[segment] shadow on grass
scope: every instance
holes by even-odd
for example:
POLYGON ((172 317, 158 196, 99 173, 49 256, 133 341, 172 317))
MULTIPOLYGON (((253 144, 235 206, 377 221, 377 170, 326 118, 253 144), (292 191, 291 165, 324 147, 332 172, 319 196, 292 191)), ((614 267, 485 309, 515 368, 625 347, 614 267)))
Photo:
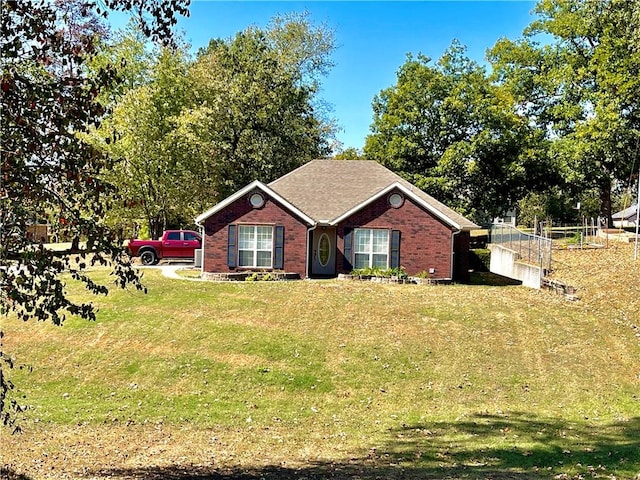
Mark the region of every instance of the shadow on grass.
POLYGON ((513 279, 489 272, 473 271, 475 272, 470 272, 469 281, 465 284, 472 285, 499 286, 511 286, 522 285, 521 281, 513 279))
POLYGON ((630 479, 640 478, 640 417, 624 422, 595 426, 587 422, 568 422, 561 419, 537 419, 529 415, 516 413, 508 415, 476 415, 461 421, 405 425, 400 430, 389 431, 389 442, 372 449, 361 457, 333 463, 312 463, 299 468, 277 466, 237 469, 178 466, 119 469, 91 473, 102 478, 197 480, 346 479, 454 479, 489 478, 497 480, 506 479, 534 479, 607 478, 630 479))
POLYGON ((5 480, 32 480, 32 478, 21 474, 18 474, 11 469, 8 469, 4 467, 0 467, 0 479, 5 480))

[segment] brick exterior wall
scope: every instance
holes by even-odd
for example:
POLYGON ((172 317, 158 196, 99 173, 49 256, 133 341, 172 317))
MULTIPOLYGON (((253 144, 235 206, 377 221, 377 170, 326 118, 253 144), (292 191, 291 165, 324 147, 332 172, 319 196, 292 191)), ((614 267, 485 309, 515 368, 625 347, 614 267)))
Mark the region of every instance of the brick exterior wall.
MULTIPOLYGON (((337 273, 349 273, 352 269, 345 267, 344 250, 344 240, 345 228, 382 228, 400 231, 400 263, 410 276, 435 269, 431 277, 435 279, 449 279, 452 275, 452 261, 456 263, 453 269, 454 279, 463 280, 468 279, 468 262, 469 232, 461 232, 454 236, 450 227, 406 197, 402 207, 394 208, 388 205, 387 194, 340 223, 337 229, 337 273), (452 241, 455 243, 455 254, 452 260, 452 241)), ((284 226, 284 272, 298 273, 302 279, 307 275, 307 238, 309 226, 276 201, 268 197, 261 191, 266 201, 262 208, 255 209, 248 202, 253 190, 205 221, 203 261, 203 271, 217 273, 242 271, 242 268, 228 268, 227 260, 228 224, 263 224, 284 226)))
POLYGON ((307 224, 292 215, 290 211, 269 197, 260 190, 266 201, 263 207, 255 209, 249 204, 249 197, 256 192, 252 191, 240 198, 221 211, 205 220, 204 224, 203 271, 208 272, 229 272, 242 271, 242 268, 228 268, 227 260, 228 224, 251 224, 284 225, 284 271, 299 274, 301 278, 305 278, 306 272, 307 224))
POLYGON ((421 272, 427 272, 431 269, 435 270, 431 277, 437 279, 451 278, 452 268, 452 232, 451 228, 406 197, 400 208, 389 207, 387 194, 382 197, 342 222, 338 227, 338 273, 349 273, 350 268, 345 268, 344 255, 344 240, 345 228, 383 228, 401 231, 400 248, 400 264, 410 276, 421 272))

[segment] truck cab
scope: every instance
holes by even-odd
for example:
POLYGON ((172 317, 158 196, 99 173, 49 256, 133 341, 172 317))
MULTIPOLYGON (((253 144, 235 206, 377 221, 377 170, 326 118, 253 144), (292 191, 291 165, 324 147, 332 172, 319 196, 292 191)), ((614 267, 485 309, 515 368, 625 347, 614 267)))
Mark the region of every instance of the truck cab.
POLYGON ((155 265, 162 259, 193 259, 195 250, 201 248, 202 240, 198 233, 190 230, 168 230, 163 233, 162 239, 158 240, 151 240, 131 239, 127 246, 129 252, 131 256, 138 256, 143 265, 155 265))

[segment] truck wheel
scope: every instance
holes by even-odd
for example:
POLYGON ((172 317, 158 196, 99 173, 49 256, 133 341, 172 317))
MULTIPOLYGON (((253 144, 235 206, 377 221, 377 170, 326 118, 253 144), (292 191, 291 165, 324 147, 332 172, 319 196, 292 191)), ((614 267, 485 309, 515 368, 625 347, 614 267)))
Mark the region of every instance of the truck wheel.
POLYGON ((158 259, 156 253, 152 250, 144 250, 140 255, 140 259, 142 264, 145 265, 154 265, 158 263, 158 259))

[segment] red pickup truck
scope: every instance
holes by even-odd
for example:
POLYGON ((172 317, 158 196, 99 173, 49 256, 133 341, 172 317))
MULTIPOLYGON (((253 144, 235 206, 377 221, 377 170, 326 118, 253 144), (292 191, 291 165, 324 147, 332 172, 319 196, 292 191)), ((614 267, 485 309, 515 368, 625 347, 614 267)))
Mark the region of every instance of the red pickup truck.
POLYGON ((127 248, 131 256, 139 256, 143 265, 156 265, 161 259, 168 258, 179 258, 184 259, 189 258, 194 259, 194 250, 201 248, 202 242, 201 236, 196 232, 188 230, 168 230, 164 232, 162 239, 158 240, 149 240, 131 239, 127 245, 127 248))

